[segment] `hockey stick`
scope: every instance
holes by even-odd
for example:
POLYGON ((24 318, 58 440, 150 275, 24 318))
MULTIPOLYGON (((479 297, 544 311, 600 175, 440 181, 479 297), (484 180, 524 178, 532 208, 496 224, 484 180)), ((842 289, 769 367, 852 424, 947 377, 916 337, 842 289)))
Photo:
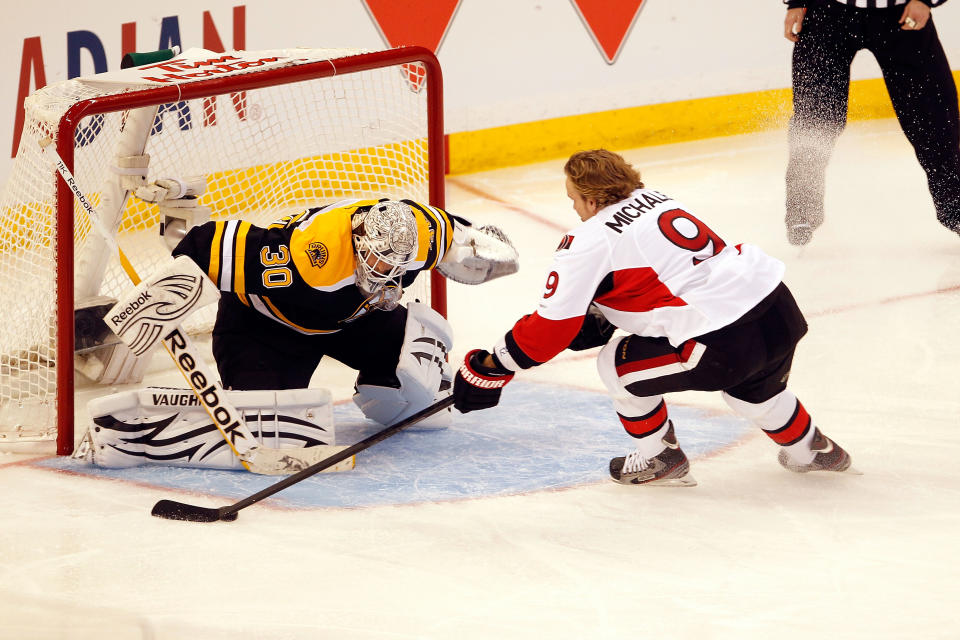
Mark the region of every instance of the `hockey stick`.
POLYGON ((42 152, 51 155, 57 170, 86 213, 92 225, 102 237, 118 255, 123 268, 135 285, 140 284, 140 279, 131 263, 113 236, 103 224, 95 209, 80 189, 73 175, 54 147, 52 138, 47 137, 39 142, 42 152))
POLYGON ((151 511, 151 515, 166 519, 200 522, 235 521, 239 511, 354 455, 420 421, 451 406, 455 400, 451 395, 399 422, 378 432, 334 455, 313 465, 231 505, 217 508, 203 507, 166 499, 158 501, 151 511))
MULTIPOLYGON (((260 445, 246 425, 244 418, 237 409, 228 403, 216 377, 196 350, 185 332, 176 327, 159 340, 234 454, 240 461, 244 468, 254 473, 269 475, 289 474, 309 467, 321 459, 326 459, 334 452, 343 452, 344 446, 319 445, 297 449, 274 449, 260 445)), ((49 137, 39 142, 43 153, 50 154, 58 172, 86 212, 92 225, 114 251, 118 252, 122 266, 134 285, 141 284, 141 279, 113 236, 102 223, 96 210, 80 189, 77 181, 56 150, 49 137)), ((332 470, 352 469, 354 461, 349 455, 340 459, 346 462, 332 470)))

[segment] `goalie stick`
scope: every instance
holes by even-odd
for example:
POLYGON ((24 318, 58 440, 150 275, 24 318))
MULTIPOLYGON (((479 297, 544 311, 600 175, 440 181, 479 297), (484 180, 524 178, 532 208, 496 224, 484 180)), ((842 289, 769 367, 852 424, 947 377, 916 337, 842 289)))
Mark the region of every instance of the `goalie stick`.
MULTIPOLYGON (((238 457, 244 468, 254 473, 269 475, 289 474, 308 468, 338 452, 342 453, 346 447, 326 445, 319 445, 297 449, 276 449, 262 446, 256 440, 239 411, 227 402, 222 388, 204 360, 199 356, 185 332, 176 327, 160 339, 164 347, 234 454, 238 457)), ((141 279, 113 236, 103 224, 96 210, 80 189, 75 178, 54 147, 51 137, 39 141, 42 152, 50 155, 58 172, 88 215, 91 224, 113 250, 117 252, 124 270, 135 286, 141 283, 141 279)), ((337 460, 338 466, 329 465, 331 472, 353 468, 355 460, 351 455, 344 455, 337 460)))
POLYGON ((420 421, 452 405, 455 399, 450 395, 428 407, 393 425, 378 432, 334 455, 313 465, 231 505, 215 508, 203 507, 166 499, 158 501, 151 511, 151 515, 166 519, 198 522, 235 521, 239 511, 336 464, 420 421))

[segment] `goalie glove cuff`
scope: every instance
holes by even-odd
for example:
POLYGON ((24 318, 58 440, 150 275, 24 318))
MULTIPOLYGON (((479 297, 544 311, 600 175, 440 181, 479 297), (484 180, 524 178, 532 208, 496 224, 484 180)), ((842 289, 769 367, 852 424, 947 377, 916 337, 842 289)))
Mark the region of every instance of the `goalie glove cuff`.
POLYGON ((494 367, 488 367, 482 363, 490 354, 484 350, 473 350, 467 354, 455 378, 454 385, 454 405, 461 413, 494 407, 498 404, 503 387, 512 380, 514 374, 500 365, 494 356, 494 367))

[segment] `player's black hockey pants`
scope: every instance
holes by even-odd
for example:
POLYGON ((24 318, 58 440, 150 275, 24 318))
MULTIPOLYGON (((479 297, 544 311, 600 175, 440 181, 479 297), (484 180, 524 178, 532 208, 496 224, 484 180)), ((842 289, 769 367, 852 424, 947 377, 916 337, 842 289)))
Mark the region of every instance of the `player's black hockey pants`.
POLYGON ((630 335, 617 343, 613 363, 622 386, 633 395, 647 397, 684 390, 723 391, 738 399, 755 404, 765 401, 785 390, 796 345, 807 331, 807 324, 788 288, 782 282, 773 292, 738 320, 725 327, 692 339, 675 348, 666 339, 630 335))

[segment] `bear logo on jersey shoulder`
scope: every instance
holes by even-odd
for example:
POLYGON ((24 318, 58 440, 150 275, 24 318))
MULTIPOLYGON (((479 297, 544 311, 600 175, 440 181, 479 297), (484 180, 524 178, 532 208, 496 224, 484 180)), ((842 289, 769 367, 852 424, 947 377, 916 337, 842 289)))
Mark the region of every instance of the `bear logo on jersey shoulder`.
POLYGON ((323 266, 327 261, 329 256, 329 252, 326 246, 322 242, 317 241, 309 243, 306 252, 312 266, 319 268, 323 266))

